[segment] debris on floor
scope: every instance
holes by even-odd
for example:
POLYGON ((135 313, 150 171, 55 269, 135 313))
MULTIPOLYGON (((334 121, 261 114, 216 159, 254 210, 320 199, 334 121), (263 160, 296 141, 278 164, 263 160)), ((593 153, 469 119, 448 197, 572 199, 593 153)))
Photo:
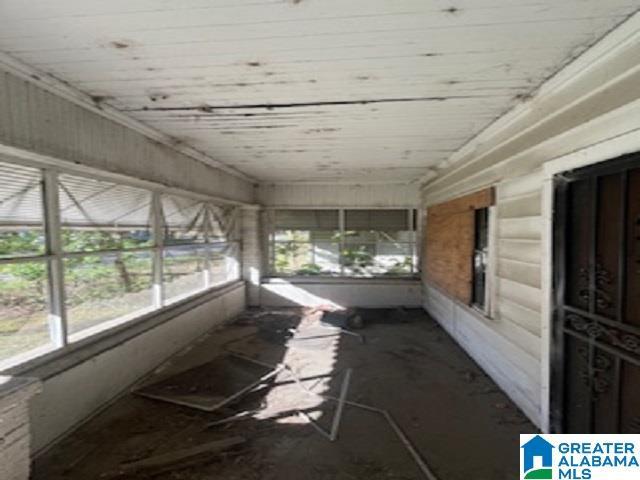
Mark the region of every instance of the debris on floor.
POLYGON ((174 470, 177 468, 186 468, 184 464, 188 462, 188 467, 191 467, 199 462, 204 462, 208 460, 210 456, 224 450, 230 449, 246 442, 246 438, 239 436, 226 439, 214 441, 199 445, 189 448, 177 450, 128 463, 122 464, 120 470, 112 476, 117 476, 130 473, 144 471, 151 471, 157 474, 169 470, 174 470))
POLYGON ((217 478, 239 480, 295 478, 316 479, 418 480, 511 479, 517 472, 517 460, 505 453, 517 445, 517 434, 536 431, 510 401, 425 312, 410 310, 359 310, 341 312, 293 308, 248 310, 232 324, 216 330, 170 360, 126 396, 36 461, 34 480, 75 480, 120 478, 206 480, 217 478), (471 452, 462 464, 456 460, 459 447, 471 452), (354 316, 366 337, 354 331, 354 316), (492 442, 484 441, 490 431, 492 442), (496 409, 497 403, 509 408, 496 409))

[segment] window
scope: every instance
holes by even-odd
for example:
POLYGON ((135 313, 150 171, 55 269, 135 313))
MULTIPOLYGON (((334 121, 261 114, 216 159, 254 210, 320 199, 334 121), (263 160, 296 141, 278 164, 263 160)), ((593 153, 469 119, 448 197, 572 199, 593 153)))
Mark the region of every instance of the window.
POLYGON ((412 210, 345 210, 345 217, 344 246, 342 252, 342 263, 346 274, 350 276, 408 275, 414 273, 415 263, 415 230, 412 224, 414 215, 412 210))
POLYGON ((0 163, 0 361, 33 350, 45 351, 54 347, 49 332, 48 310, 47 306, 49 262, 45 255, 45 244, 43 202, 43 190, 41 172, 37 169, 0 163))
POLYGON ((340 273, 339 257, 340 243, 339 211, 335 210, 276 210, 274 214, 274 231, 272 235, 271 255, 274 272, 285 275, 336 275, 340 273))
POLYGON ((127 321, 212 287, 219 286, 240 278, 239 249, 236 224, 237 208, 183 195, 171 195, 138 187, 78 175, 16 165, 0 161, 0 366, 8 366, 81 339, 96 332, 127 321))
POLYGON ((168 301, 174 301, 194 292, 225 283, 232 279, 239 278, 238 250, 235 245, 237 208, 216 205, 209 202, 200 201, 174 195, 162 195, 162 217, 164 252, 163 272, 164 298, 168 301))
POLYGON ((67 330, 72 341, 83 337, 79 333, 109 321, 141 313, 154 307, 153 294, 153 254, 154 240, 152 236, 152 193, 146 190, 83 177, 64 174, 58 176, 61 233, 67 330))
POLYGON ((484 310, 486 305, 486 280, 488 252, 488 226, 489 208, 482 208, 475 210, 474 241, 473 278, 473 292, 472 303, 477 307, 484 310))
POLYGON ((490 188, 427 208, 427 225, 425 237, 425 276, 430 283, 437 286, 462 303, 486 310, 486 281, 488 254, 488 238, 489 208, 494 202, 494 190, 490 188))
POLYGON ((275 210, 271 212, 270 251, 271 272, 276 275, 297 276, 314 275, 360 277, 391 276, 406 276, 416 273, 415 233, 415 211, 405 209, 379 210, 351 209, 345 210, 328 209, 324 210, 275 210))

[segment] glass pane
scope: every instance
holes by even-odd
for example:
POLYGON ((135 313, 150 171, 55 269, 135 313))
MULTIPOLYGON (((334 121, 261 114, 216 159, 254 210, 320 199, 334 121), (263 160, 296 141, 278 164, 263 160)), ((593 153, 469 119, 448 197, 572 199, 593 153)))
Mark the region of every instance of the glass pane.
POLYGON ((339 262, 339 244, 330 242, 301 243, 295 242, 277 242, 274 247, 275 249, 275 256, 274 269, 276 273, 291 275, 328 275, 339 273, 340 269, 339 262))
POLYGON ((76 252, 125 249, 152 245, 151 222, 151 213, 152 195, 148 190, 82 177, 67 175, 59 175, 60 210, 64 251, 76 252))
POLYGON ((310 243, 279 242, 274 245, 275 251, 275 257, 274 268, 277 273, 290 275, 294 274, 306 266, 311 264, 312 260, 311 252, 312 248, 310 243))
POLYGON ((215 286, 224 284, 236 280, 240 278, 239 247, 237 243, 229 245, 212 248, 210 266, 209 270, 210 286, 215 286))
POLYGON ((376 244, 362 244, 346 245, 343 251, 343 262, 345 266, 345 274, 353 276, 376 276, 383 275, 387 276, 411 274, 412 268, 415 264, 415 259, 413 253, 413 245, 409 244, 387 243, 378 243, 376 244))
POLYGON ((312 264, 316 268, 309 273, 328 274, 334 275, 340 273, 340 247, 339 243, 321 242, 316 242, 313 244, 312 257, 312 264))
POLYGON ((149 251, 127 253, 123 252, 68 258, 64 259, 66 299, 69 333, 75 333, 111 320, 126 320, 139 315, 152 308, 152 256, 149 251))
POLYGON ((386 210, 375 209, 377 210, 345 210, 345 229, 359 231, 394 231, 409 230, 409 211, 404 209, 386 210))
POLYGON ((230 206, 223 206, 186 197, 175 195, 162 195, 162 214, 164 225, 165 245, 175 245, 189 243, 222 242, 234 240, 236 236, 237 221, 239 208, 230 206))
POLYGON ((371 244, 355 244, 353 245, 346 245, 342 253, 342 261, 345 268, 344 270, 346 275, 357 276, 369 276, 373 274, 375 269, 375 262, 374 262, 376 246, 371 244))
POLYGON ((41 170, 0 162, 0 258, 44 254, 45 246, 42 204, 41 170))
POLYGON ((163 269, 164 293, 165 299, 174 300, 184 297, 201 290, 205 288, 205 272, 207 264, 206 246, 184 246, 166 248, 164 252, 164 264, 163 269))
POLYGON ((210 203, 206 205, 210 215, 208 234, 207 236, 209 241, 218 242, 230 242, 238 239, 237 230, 239 226, 238 220, 240 209, 236 207, 215 205, 210 203))
POLYGON ((332 242, 339 242, 340 238, 340 234, 338 230, 277 230, 275 233, 275 240, 289 242, 289 241, 306 242, 315 242, 319 241, 332 242))
POLYGON ((415 242, 416 236, 416 232, 410 231, 383 231, 362 230, 358 231, 349 231, 345 232, 345 241, 348 243, 365 243, 388 242, 394 242, 411 243, 415 242))
POLYGON ((278 210, 274 211, 273 221, 276 230, 339 230, 339 214, 338 210, 307 210, 301 209, 299 210, 278 210))
POLYGON ((375 263, 378 268, 379 273, 385 275, 407 275, 412 273, 412 266, 415 269, 417 259, 414 255, 414 246, 410 244, 382 243, 377 245, 377 254, 375 258, 375 263))
POLYGON ((46 297, 47 274, 46 263, 42 262, 21 263, 0 265, 0 362, 42 347, 44 351, 52 347, 49 334, 48 323, 48 313, 46 297))
POLYGON ((275 240, 289 242, 287 241, 309 242, 311 233, 310 231, 296 230, 276 230, 275 233, 275 240))

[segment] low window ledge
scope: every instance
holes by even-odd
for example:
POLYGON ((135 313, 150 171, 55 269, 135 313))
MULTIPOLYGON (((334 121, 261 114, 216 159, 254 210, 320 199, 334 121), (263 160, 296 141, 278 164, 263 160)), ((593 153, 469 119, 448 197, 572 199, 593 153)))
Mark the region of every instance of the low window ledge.
POLYGON ((191 310, 244 286, 244 281, 239 280, 231 283, 200 292, 159 309, 144 314, 134 319, 87 337, 46 354, 26 361, 1 372, 6 375, 33 377, 43 381, 72 368, 92 358, 179 316, 191 310))
POLYGON ((420 279, 418 276, 388 277, 340 277, 318 276, 308 276, 278 277, 266 277, 262 279, 262 284, 336 284, 363 285, 374 284, 378 285, 389 284, 395 285, 410 284, 414 284, 419 283, 420 279))

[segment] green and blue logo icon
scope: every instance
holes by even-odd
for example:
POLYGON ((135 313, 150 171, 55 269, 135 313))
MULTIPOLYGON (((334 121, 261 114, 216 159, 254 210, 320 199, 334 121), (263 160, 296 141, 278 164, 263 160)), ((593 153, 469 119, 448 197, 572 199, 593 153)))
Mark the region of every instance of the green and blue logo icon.
POLYGON ((540 435, 536 435, 521 446, 522 451, 522 459, 521 463, 523 480, 552 480, 553 476, 553 454, 554 446, 540 435))

